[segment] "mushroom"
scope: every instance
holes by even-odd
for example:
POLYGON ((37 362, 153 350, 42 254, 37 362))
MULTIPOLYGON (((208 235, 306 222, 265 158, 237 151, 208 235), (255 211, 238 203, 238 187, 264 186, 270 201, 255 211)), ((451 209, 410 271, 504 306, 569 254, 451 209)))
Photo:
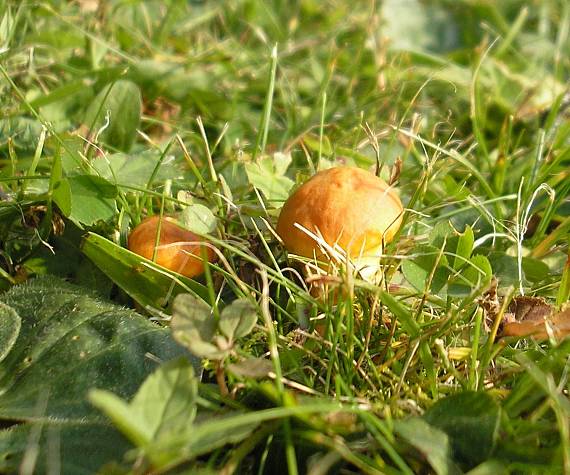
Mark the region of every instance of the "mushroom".
POLYGON ((159 265, 175 272, 191 278, 201 274, 204 270, 204 265, 202 257, 202 248, 205 252, 209 262, 216 260, 216 254, 211 248, 202 244, 204 239, 177 224, 174 218, 166 216, 152 216, 145 219, 133 229, 128 238, 128 248, 133 252, 149 260, 154 260, 159 265), (160 237, 157 244, 157 234, 160 226, 160 237))
POLYGON ((295 191, 284 204, 278 220, 277 231, 288 251, 301 256, 320 259, 324 257, 330 259, 339 248, 354 262, 360 272, 362 265, 368 266, 375 260, 376 266, 384 245, 393 239, 402 222, 403 206, 394 188, 370 172, 354 167, 336 167, 319 172, 295 191))

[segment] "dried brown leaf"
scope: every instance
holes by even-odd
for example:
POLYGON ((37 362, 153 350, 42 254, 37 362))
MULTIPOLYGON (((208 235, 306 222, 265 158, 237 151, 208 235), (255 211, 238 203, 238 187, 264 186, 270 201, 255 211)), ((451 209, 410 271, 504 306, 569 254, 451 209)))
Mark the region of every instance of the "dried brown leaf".
POLYGON ((514 312, 509 315, 510 318, 505 318, 502 329, 502 336, 527 337, 531 336, 536 339, 541 340, 549 339, 551 336, 558 340, 564 339, 570 335, 570 305, 555 313, 552 307, 542 299, 527 297, 520 297, 515 299, 509 308, 513 307, 514 312))

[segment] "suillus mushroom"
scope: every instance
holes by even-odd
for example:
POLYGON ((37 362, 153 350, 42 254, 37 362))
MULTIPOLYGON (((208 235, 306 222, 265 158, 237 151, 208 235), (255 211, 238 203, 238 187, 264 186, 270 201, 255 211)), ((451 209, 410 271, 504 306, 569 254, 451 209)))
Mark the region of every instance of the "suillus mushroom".
POLYGON ((191 278, 201 274, 204 270, 204 265, 202 257, 202 252, 206 253, 208 261, 214 261, 216 257, 215 253, 210 247, 203 245, 204 239, 179 225, 174 218, 166 216, 152 216, 145 219, 133 229, 128 238, 128 248, 133 252, 151 261, 155 257, 154 261, 161 266, 178 273, 191 278), (157 235, 160 226, 160 237, 157 243, 157 235))
POLYGON ((365 170, 355 167, 336 167, 319 172, 296 190, 285 203, 278 218, 277 231, 288 251, 301 256, 320 259, 329 258, 339 248, 355 262, 369 263, 371 258, 377 258, 382 255, 383 246, 393 239, 402 222, 403 207, 395 189, 380 178, 365 170))

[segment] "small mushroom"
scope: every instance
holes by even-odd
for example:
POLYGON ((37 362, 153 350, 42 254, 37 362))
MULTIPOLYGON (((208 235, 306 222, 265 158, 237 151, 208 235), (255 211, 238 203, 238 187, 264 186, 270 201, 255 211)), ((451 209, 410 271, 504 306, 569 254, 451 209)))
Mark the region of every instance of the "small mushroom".
POLYGON ((164 216, 152 216, 145 219, 133 229, 128 238, 128 248, 133 252, 147 259, 152 260, 156 249, 156 255, 154 261, 161 266, 178 273, 191 278, 201 274, 204 270, 204 265, 202 257, 202 252, 206 253, 209 262, 216 261, 216 254, 210 247, 203 245, 204 239, 177 224, 175 218, 164 216), (160 237, 157 244, 157 234, 160 226, 160 237))
POLYGON ((402 223, 403 206, 394 188, 370 172, 354 167, 336 167, 319 172, 295 191, 284 204, 278 220, 277 232, 290 252, 310 258, 330 258, 331 248, 340 248, 355 262, 370 264, 370 259, 376 259, 382 254, 383 246, 392 240, 402 223))

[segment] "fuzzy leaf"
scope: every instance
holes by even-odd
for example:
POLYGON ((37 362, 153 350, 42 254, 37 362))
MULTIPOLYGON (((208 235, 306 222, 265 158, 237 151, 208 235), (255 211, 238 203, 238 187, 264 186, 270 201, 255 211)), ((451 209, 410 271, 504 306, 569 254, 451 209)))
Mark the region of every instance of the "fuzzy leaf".
POLYGON ((60 423, 53 421, 48 424, 43 422, 20 424, 0 431, 0 472, 14 474, 19 473, 22 458, 29 450, 30 434, 35 433, 39 434, 39 450, 34 473, 40 474, 53 473, 58 473, 62 475, 92 475, 99 472, 102 466, 113 460, 121 459, 124 453, 132 447, 122 434, 113 427, 100 422, 86 421, 80 424, 60 423), (58 456, 54 455, 53 448, 56 444, 58 448, 58 456), (56 466, 60 471, 55 471, 56 466))
POLYGON ((471 392, 465 392, 450 396, 439 401, 426 412, 424 419, 433 426, 447 433, 452 445, 455 459, 471 467, 488 459, 494 448, 497 441, 500 418, 500 408, 493 398, 485 393, 471 392))
POLYGON ((136 313, 98 299, 89 291, 54 278, 36 278, 25 284, 14 287, 0 297, 1 308, 10 308, 21 318, 21 327, 15 343, 0 364, 0 420, 23 421, 17 428, 0 433, 0 455, 4 450, 13 454, 11 462, 15 463, 22 458, 28 446, 21 443, 23 438, 29 439, 31 431, 40 430, 41 434, 37 472, 46 474, 45 465, 51 441, 55 432, 60 443, 62 473, 93 473, 99 465, 113 458, 121 458, 129 446, 123 438, 113 434, 103 418, 87 400, 87 392, 95 386, 112 392, 129 399, 156 365, 154 358, 167 361, 186 353, 171 339, 170 332, 136 313), (78 459, 72 448, 82 446, 70 436, 90 433, 102 437, 78 459))
POLYGON ((0 302, 0 362, 2 362, 9 353, 13 346, 20 332, 21 322, 21 318, 14 310, 14 309, 0 302))

